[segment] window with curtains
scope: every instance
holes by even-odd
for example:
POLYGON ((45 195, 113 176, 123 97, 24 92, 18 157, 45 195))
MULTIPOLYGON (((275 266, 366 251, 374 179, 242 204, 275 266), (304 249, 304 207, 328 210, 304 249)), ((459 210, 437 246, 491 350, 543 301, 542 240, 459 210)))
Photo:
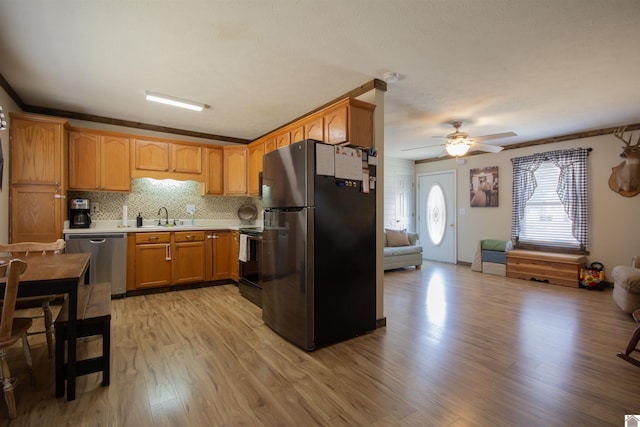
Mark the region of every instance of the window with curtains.
POLYGON ((587 160, 589 149, 578 148, 574 149, 551 151, 512 159, 513 173, 512 239, 517 247, 524 248, 585 252, 587 248, 587 160))

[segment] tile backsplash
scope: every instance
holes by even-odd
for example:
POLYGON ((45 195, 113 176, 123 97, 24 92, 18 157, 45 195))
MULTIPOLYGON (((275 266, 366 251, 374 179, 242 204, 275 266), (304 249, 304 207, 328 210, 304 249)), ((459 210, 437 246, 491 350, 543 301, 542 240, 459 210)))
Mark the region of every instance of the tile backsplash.
POLYGON ((128 193, 76 191, 69 191, 68 199, 83 198, 99 203, 99 212, 92 212, 92 220, 118 220, 122 219, 123 205, 127 205, 128 219, 134 220, 139 211, 144 219, 158 219, 158 210, 162 207, 167 207, 170 219, 188 219, 192 216, 186 212, 186 205, 195 205, 194 219, 238 219, 237 210, 245 204, 254 204, 258 210, 259 220, 262 209, 262 204, 260 198, 243 196, 238 197, 230 196, 201 196, 202 183, 191 181, 157 180, 146 178, 132 179, 132 191, 128 193))

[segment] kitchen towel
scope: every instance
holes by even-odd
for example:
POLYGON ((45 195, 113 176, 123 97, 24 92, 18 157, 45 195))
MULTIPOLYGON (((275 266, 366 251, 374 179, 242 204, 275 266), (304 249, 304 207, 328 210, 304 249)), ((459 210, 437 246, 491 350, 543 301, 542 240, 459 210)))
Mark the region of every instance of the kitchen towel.
POLYGON ((128 208, 127 205, 123 205, 122 221, 122 225, 123 227, 127 227, 128 208))
POLYGON ((249 249, 248 238, 249 236, 245 234, 240 234, 239 249, 239 261, 243 262, 247 262, 249 259, 249 249))

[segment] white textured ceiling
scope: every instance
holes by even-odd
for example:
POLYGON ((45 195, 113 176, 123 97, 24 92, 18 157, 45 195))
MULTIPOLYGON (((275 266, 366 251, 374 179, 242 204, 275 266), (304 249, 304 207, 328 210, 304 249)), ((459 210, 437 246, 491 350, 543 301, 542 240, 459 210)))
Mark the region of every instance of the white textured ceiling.
POLYGON ((440 154, 440 148, 408 151, 402 149, 442 143, 431 136, 451 133, 451 120, 464 119, 463 129, 473 136, 513 131, 519 136, 491 142, 502 145, 640 122, 640 2, 636 0, 221 0, 195 1, 51 0, 0 0, 0 73, 26 104, 251 140, 391 70, 400 74, 400 81, 389 85, 385 98, 385 148, 387 156, 420 159, 440 154), (200 114, 143 101, 145 89, 202 102, 210 106, 200 114))

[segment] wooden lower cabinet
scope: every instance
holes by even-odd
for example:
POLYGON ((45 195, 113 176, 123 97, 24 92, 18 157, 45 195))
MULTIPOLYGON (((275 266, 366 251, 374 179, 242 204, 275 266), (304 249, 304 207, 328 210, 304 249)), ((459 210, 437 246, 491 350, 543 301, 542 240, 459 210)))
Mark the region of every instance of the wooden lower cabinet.
POLYGON ((66 212, 65 201, 58 186, 31 185, 13 185, 11 189, 11 211, 10 230, 12 243, 23 242, 49 242, 62 238, 63 224, 66 212))
POLYGON ((238 246, 239 239, 237 231, 224 230, 220 231, 196 231, 142 232, 130 234, 128 240, 128 291, 140 290, 170 286, 230 279, 237 281, 239 277, 238 246))
POLYGON ((231 234, 230 245, 229 251, 231 259, 231 279, 237 282, 239 281, 239 231, 233 231, 229 234, 231 234))
POLYGON ((203 231, 188 231, 184 232, 174 232, 174 250, 172 255, 173 269, 173 280, 175 284, 182 284, 200 282, 205 281, 205 259, 206 253, 205 248, 204 235, 203 231))
POLYGON ((135 239, 136 243, 135 248, 135 289, 141 289, 168 286, 172 284, 171 234, 167 232, 161 233, 137 233, 135 239))
POLYGON ((207 233, 207 271, 206 278, 211 281, 228 279, 232 277, 232 260, 230 250, 231 231, 211 231, 207 233))

